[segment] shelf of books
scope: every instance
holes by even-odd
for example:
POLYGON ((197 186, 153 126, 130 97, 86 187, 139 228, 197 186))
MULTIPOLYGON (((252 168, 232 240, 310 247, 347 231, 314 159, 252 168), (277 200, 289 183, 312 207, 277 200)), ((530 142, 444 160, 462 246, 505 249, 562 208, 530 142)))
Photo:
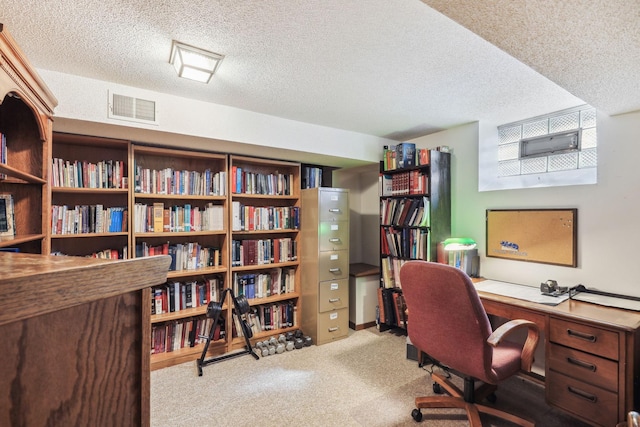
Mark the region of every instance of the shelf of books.
POLYGON ((128 218, 129 212, 128 171, 129 141, 55 132, 53 136, 52 155, 49 178, 51 193, 51 222, 50 226, 51 246, 50 253, 56 255, 69 255, 113 259, 125 259, 129 257, 129 237, 128 218))
MULTIPOLYGON (((141 257, 163 254, 170 255, 172 259, 166 284, 151 289, 151 368, 155 369, 198 358, 203 349, 201 335, 206 334, 209 319, 205 316, 207 303, 219 297, 228 280, 228 247, 227 156, 223 154, 189 151, 132 144, 133 163, 129 174, 133 177, 131 238, 132 256, 141 257)), ((211 353, 227 351, 226 330, 222 329, 210 348, 211 353)))
POLYGON ((47 177, 48 159, 51 141, 52 117, 57 101, 26 60, 19 48, 0 24, 0 48, 3 66, 0 72, 0 250, 33 253, 48 253, 48 186, 47 177))
MULTIPOLYGON (((277 334, 295 330, 300 323, 299 296, 300 279, 299 256, 300 196, 300 163, 295 163, 230 155, 229 187, 231 210, 231 245, 230 249, 232 290, 236 296, 245 295, 251 308, 247 315, 252 332, 252 342, 277 334)), ((231 350, 242 348, 246 345, 237 315, 231 310, 231 350)))
POLYGON ((402 295, 402 286, 399 275, 401 266, 409 260, 420 260, 437 261, 437 244, 450 236, 451 229, 450 164, 450 153, 436 150, 416 149, 414 144, 403 143, 385 151, 381 167, 379 181, 380 205, 380 248, 381 282, 378 294, 379 304, 379 323, 381 330, 393 327, 405 328, 407 320, 406 311, 402 295))

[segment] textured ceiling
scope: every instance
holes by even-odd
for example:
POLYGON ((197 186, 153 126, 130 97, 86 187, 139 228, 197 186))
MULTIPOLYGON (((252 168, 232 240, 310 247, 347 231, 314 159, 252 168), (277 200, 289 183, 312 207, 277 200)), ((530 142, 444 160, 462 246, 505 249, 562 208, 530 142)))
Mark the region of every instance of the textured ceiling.
MULTIPOLYGON (((547 22, 557 14, 547 6, 558 3, 510 0, 487 2, 429 2, 483 37, 477 35, 418 0, 229 0, 1 0, 0 19, 36 67, 225 105, 286 118, 400 140, 404 140, 476 120, 505 123, 577 105, 585 101, 612 114, 639 108, 637 1, 632 1, 614 18, 599 16, 597 8, 607 4, 588 0, 579 3, 596 4, 587 23, 577 15, 565 15, 560 26, 547 22), (218 73, 208 85, 177 78, 168 61, 172 39, 226 55, 218 73), (523 26, 530 29, 530 35, 513 35, 523 26), (619 66, 615 74, 608 74, 611 66, 619 66), (596 27, 590 21, 601 18, 596 27), (607 40, 600 40, 600 28, 607 40), (505 31, 498 27, 508 21, 505 31), (633 38, 625 36, 629 27, 633 38)), ((562 6, 563 15, 572 11, 562 6)))
POLYGON ((640 0, 496 0, 479 2, 474 0, 422 0, 428 5, 441 12, 534 69, 562 87, 604 112, 611 115, 640 110, 640 0))

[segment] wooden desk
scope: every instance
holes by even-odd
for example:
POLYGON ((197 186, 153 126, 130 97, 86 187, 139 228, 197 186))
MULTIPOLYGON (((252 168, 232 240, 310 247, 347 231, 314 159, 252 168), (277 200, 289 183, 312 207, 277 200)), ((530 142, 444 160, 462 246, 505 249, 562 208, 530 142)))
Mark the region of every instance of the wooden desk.
POLYGON ((628 411, 640 408, 640 312, 611 308, 574 300, 568 300, 556 306, 550 306, 484 292, 478 292, 488 314, 510 319, 522 318, 535 322, 544 333, 545 355, 545 391, 547 403, 570 413, 575 417, 596 426, 614 426, 625 419, 628 411))
POLYGON ((0 253, 0 334, 3 342, 0 369, 0 426, 148 426, 150 422, 149 410, 150 384, 150 287, 166 281, 170 257, 162 256, 115 261, 89 258, 0 253))

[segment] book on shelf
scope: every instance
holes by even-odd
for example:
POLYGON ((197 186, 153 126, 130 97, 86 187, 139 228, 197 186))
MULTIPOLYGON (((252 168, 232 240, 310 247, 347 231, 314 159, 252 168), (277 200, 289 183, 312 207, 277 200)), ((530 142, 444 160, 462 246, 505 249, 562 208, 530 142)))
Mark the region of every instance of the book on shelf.
POLYGON ((12 194, 6 193, 2 193, 0 196, 0 237, 14 237, 15 235, 14 203, 12 194))
POLYGON ((153 205, 153 232, 159 233, 164 231, 164 204, 160 202, 154 202, 153 205))
POLYGON ((415 143, 410 143, 404 142, 396 145, 396 164, 397 168, 403 168, 412 167, 416 165, 415 159, 416 155, 416 148, 415 143))

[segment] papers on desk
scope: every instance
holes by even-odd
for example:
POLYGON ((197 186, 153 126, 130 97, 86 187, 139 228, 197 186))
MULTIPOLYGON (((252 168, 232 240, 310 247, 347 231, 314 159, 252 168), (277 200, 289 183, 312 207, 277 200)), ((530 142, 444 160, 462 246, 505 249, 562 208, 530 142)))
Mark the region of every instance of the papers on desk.
POLYGON ((478 291, 486 292, 542 304, 551 305, 556 305, 568 299, 568 293, 557 297, 545 295, 541 293, 539 288, 535 287, 511 283, 492 280, 485 280, 474 284, 478 291))
POLYGON ((572 299, 607 306, 636 311, 640 311, 640 302, 636 300, 622 298, 618 297, 601 295, 584 292, 578 292, 572 296, 572 299))

